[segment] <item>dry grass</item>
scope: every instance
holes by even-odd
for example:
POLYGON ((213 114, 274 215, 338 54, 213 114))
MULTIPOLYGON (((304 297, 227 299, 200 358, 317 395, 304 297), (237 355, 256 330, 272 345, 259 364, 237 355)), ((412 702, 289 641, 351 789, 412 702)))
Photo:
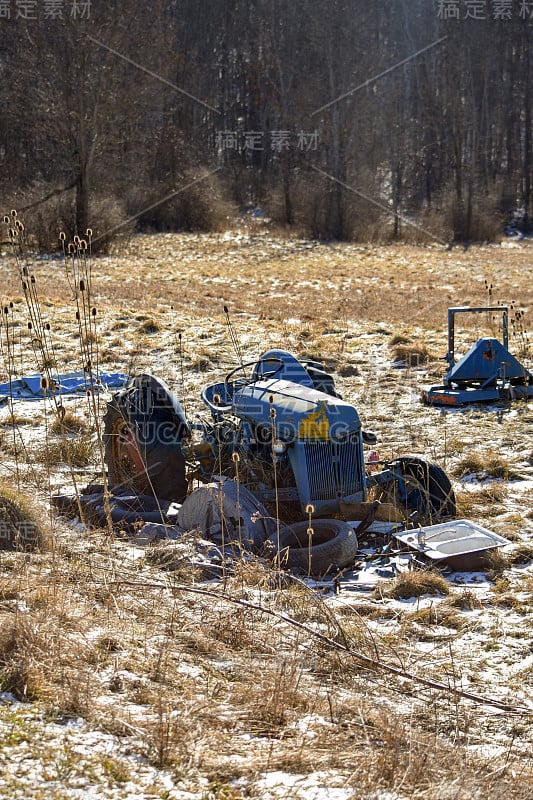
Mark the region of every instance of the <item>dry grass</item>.
POLYGON ((400 343, 393 346, 392 351, 392 357, 395 362, 400 361, 409 367, 416 367, 427 363, 435 358, 429 352, 426 344, 412 343, 400 343))
POLYGON ((448 598, 446 602, 450 606, 466 611, 479 610, 483 608, 483 604, 475 593, 469 589, 464 589, 463 591, 448 598))
POLYGON ((96 458, 95 443, 91 435, 87 433, 82 433, 71 438, 49 439, 37 454, 37 459, 49 469, 57 468, 60 464, 65 464, 75 468, 86 467, 95 462, 96 458))
POLYGON ((19 550, 26 551, 45 550, 48 543, 48 537, 44 526, 31 499, 27 495, 0 482, 0 550, 19 550))
POLYGON ((514 547, 512 551, 507 556, 507 561, 509 565, 522 565, 531 563, 533 560, 533 543, 525 542, 514 547))
POLYGON ((152 317, 143 320, 139 326, 139 333, 144 334, 155 334, 161 330, 161 326, 159 322, 152 317))
POLYGON ((50 426, 50 432, 54 434, 76 434, 87 431, 88 427, 87 422, 80 416, 70 411, 66 411, 55 418, 50 426))
MULTIPOLYGON (((493 258, 494 252, 478 246, 450 252, 436 248, 420 248, 402 245, 378 248, 365 252, 357 245, 327 245, 289 240, 272 241, 265 235, 256 235, 240 246, 230 237, 213 234, 204 236, 182 235, 132 238, 112 261, 113 271, 107 269, 109 263, 98 264, 95 276, 99 286, 99 308, 121 306, 150 315, 161 303, 161 285, 165 286, 166 307, 173 310, 173 316, 184 320, 205 315, 222 319, 221 296, 234 312, 256 313, 265 326, 272 322, 278 325, 291 317, 317 319, 316 295, 324 283, 324 264, 328 266, 328 282, 337 285, 327 287, 325 307, 318 312, 321 319, 327 321, 341 291, 347 308, 357 309, 357 319, 379 324, 386 322, 389 330, 409 324, 434 331, 436 322, 442 332, 446 323, 445 310, 450 305, 449 290, 433 278, 435 274, 446 275, 456 286, 457 297, 467 298, 472 305, 482 305, 486 299, 483 277, 496 278, 500 297, 516 298, 515 282, 520 284, 520 304, 527 308, 533 306, 533 290, 523 279, 523 264, 531 257, 526 244, 519 259, 515 250, 499 249, 496 266, 493 258), (157 276, 153 277, 151 256, 159 260, 157 276), (346 283, 353 276, 354 261, 357 265, 357 282, 346 283), (137 280, 131 280, 133 260, 137 280), (253 286, 253 292, 243 291, 244 286, 253 286), (274 303, 272 288, 273 283, 276 287, 274 303), (216 279, 216 291, 210 290, 216 279)), ((62 275, 44 263, 40 272, 46 282, 46 298, 59 304, 68 296, 68 289, 62 275)), ((17 281, 7 274, 3 289, 7 297, 21 294, 17 281)))
POLYGON ((428 570, 422 571, 415 571, 403 573, 396 578, 391 584, 379 585, 376 590, 376 595, 384 597, 389 597, 397 599, 406 599, 428 595, 444 596, 449 594, 450 590, 449 584, 442 575, 428 570))
POLYGON ((55 591, 45 585, 41 585, 39 590, 26 591, 24 595, 29 607, 27 614, 7 615, 3 612, 0 636, 0 658, 2 687, 23 701, 38 700, 64 713, 90 715, 92 703, 97 686, 94 671, 98 659, 92 646, 80 635, 87 629, 83 619, 79 617, 80 605, 74 604, 65 591, 57 587, 55 591))
POLYGON ((37 420, 33 417, 26 416, 22 414, 10 413, 0 421, 0 427, 14 426, 33 425, 39 424, 37 420))
POLYGON ((517 473, 513 470, 507 458, 492 450, 488 450, 483 454, 476 452, 472 452, 465 456, 459 461, 454 469, 454 474, 460 478, 470 474, 476 474, 482 477, 499 478, 508 480, 519 477, 517 473))

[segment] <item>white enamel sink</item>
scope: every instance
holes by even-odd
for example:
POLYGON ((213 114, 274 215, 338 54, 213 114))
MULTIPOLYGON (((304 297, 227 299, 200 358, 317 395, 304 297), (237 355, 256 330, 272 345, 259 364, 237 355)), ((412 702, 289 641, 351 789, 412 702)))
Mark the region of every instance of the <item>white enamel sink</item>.
POLYGON ((433 561, 444 561, 457 569, 473 569, 486 563, 488 554, 493 549, 511 543, 507 539, 469 520, 461 519, 394 534, 395 538, 400 542, 417 551, 433 561))

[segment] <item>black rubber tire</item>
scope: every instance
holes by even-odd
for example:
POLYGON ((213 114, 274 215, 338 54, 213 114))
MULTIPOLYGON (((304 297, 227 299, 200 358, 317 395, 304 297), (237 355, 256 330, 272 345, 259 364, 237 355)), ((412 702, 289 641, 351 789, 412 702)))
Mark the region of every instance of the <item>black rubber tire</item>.
POLYGON ((310 548, 308 532, 309 524, 305 521, 281 527, 279 535, 279 551, 278 546, 277 533, 270 536, 268 541, 273 545, 279 557, 280 567, 293 570, 317 577, 343 568, 355 562, 358 549, 357 537, 352 525, 346 522, 334 519, 318 519, 311 522, 313 533, 310 548))
POLYGON ((457 514, 455 495, 450 480, 444 470, 438 465, 417 456, 408 455, 397 458, 390 465, 400 469, 408 490, 406 502, 399 499, 397 483, 386 484, 381 491, 373 492, 375 499, 391 502, 399 508, 407 519, 414 511, 419 511, 415 523, 425 525, 436 524, 445 520, 455 518, 457 514))
POLYGON ((142 442, 133 423, 128 420, 126 413, 114 399, 108 404, 104 420, 104 429, 103 438, 109 485, 113 488, 127 489, 139 494, 148 494, 163 499, 179 502, 186 496, 188 487, 185 460, 178 443, 167 444, 156 439, 155 435, 153 440, 142 442))

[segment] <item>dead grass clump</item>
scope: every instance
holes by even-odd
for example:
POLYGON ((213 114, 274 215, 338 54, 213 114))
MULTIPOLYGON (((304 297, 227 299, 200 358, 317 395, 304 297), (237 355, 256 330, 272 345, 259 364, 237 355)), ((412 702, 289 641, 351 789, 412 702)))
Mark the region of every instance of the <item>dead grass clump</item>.
POLYGON ((122 368, 123 364, 123 359, 121 353, 114 350, 110 348, 104 348, 100 353, 100 359, 101 363, 114 364, 120 365, 122 368))
POLYGON ((485 467, 486 474, 490 477, 496 478, 500 478, 507 480, 513 477, 510 466, 507 460, 499 454, 493 451, 489 451, 486 458, 485 467))
POLYGON ((82 434, 73 438, 65 438, 55 442, 49 441, 38 455, 40 461, 50 468, 56 467, 60 464, 67 464, 76 468, 82 468, 87 466, 94 462, 96 452, 96 448, 90 435, 86 434, 82 434))
POLYGON ((258 734, 272 736, 278 735, 293 717, 296 711, 305 712, 313 705, 316 714, 316 698, 312 698, 301 685, 304 673, 303 667, 296 659, 286 658, 270 666, 265 664, 244 683, 237 686, 232 699, 237 705, 248 709, 251 717, 250 723, 258 734))
POLYGON ((473 452, 468 454, 461 459, 453 470, 453 474, 459 478, 472 474, 485 477, 497 478, 508 480, 516 476, 506 459, 494 451, 490 450, 484 454, 473 452))
POLYGON ((183 542, 168 541, 159 541, 147 549, 145 558, 147 563, 165 571, 173 573, 173 579, 181 583, 191 583, 200 578, 202 571, 191 562, 192 547, 187 547, 183 542))
POLYGON ((159 332, 161 329, 159 322, 153 318, 146 318, 139 326, 139 332, 141 333, 150 335, 159 332))
POLYGON ((34 418, 15 413, 13 412, 6 417, 0 420, 0 426, 5 427, 11 426, 15 426, 34 425, 39 424, 39 421, 34 418))
POLYGON ((484 462, 480 455, 474 451, 465 456, 457 463, 452 472, 456 477, 461 478, 467 475, 482 473, 484 469, 484 462))
POLYGON ((501 519, 501 534, 506 537, 509 541, 514 542, 521 543, 522 539, 519 532, 525 527, 526 523, 522 514, 512 512, 504 516, 506 517, 501 519))
POLYGON ((199 356, 193 359, 189 365, 189 369, 193 371, 202 372, 206 372, 213 368, 210 359, 204 356, 199 356))
POLYGON ((160 695, 157 707, 157 717, 148 727, 146 734, 146 743, 148 747, 148 759, 150 763, 160 769, 165 769, 178 763, 186 755, 186 744, 189 738, 181 726, 176 725, 176 719, 182 720, 186 729, 186 717, 175 708, 173 702, 167 701, 160 695))
POLYGON ((99 653, 103 654, 104 658, 123 651, 124 647, 119 638, 115 635, 111 633, 106 633, 97 638, 95 645, 99 653))
POLYGON ((414 366, 419 366, 427 363, 433 359, 428 350, 425 344, 408 343, 404 344, 398 344, 393 347, 392 353, 393 361, 397 362, 400 361, 409 367, 414 366))
POLYGON ((255 636, 253 620, 250 613, 245 608, 237 608, 220 613, 205 626, 204 631, 210 639, 222 644, 232 651, 256 651, 264 652, 264 648, 260 641, 260 637, 255 636))
POLYGON ((0 579, 0 602, 15 600, 19 599, 22 591, 20 587, 14 586, 11 578, 9 579, 0 579))
POLYGON ((406 345, 411 343, 412 339, 407 335, 399 333, 392 335, 389 344, 390 347, 394 347, 400 345, 406 345))
POLYGON ((361 375, 359 369, 354 363, 351 363, 346 360, 344 362, 339 364, 336 370, 337 374, 343 377, 353 377, 361 375))
MULTIPOLYGON (((415 623, 414 633, 422 640, 420 630, 420 626, 437 626, 459 630, 463 627, 465 622, 463 618, 456 608, 444 604, 444 603, 417 610, 405 618, 405 624, 412 627, 415 623)), ((436 637, 432 635, 430 638, 434 641, 436 637)))
POLYGON ((46 618, 19 614, 4 618, 0 627, 0 685, 4 691, 9 691, 22 701, 50 701, 67 713, 89 713, 94 695, 94 669, 88 664, 86 649, 75 636, 71 636, 65 627, 59 624, 53 612, 53 607, 49 607, 46 618))
MULTIPOLYGON (((524 602, 516 597, 514 591, 502 591, 501 593, 497 593, 496 599, 492 602, 495 607, 511 610, 519 614, 530 614, 530 604, 524 602)), ((528 636, 528 632, 522 630, 517 633, 509 635, 515 635, 519 638, 528 636)))
POLYGON ((50 431, 55 434, 72 434, 87 431, 88 427, 87 423, 79 416, 70 411, 66 411, 65 413, 56 417, 50 426, 50 431))
POLYGON ((45 550, 47 546, 47 537, 36 512, 29 499, 23 494, 0 483, 0 550, 19 550, 26 551, 45 550))
POLYGON ((492 590, 495 594, 502 595, 506 594, 511 588, 511 582, 509 578, 505 576, 501 575, 495 578, 489 574, 488 578, 494 580, 494 584, 492 590))
POLYGON ((276 585, 276 575, 272 573, 272 569, 259 559, 241 559, 236 562, 234 570, 234 578, 230 580, 229 585, 254 587, 258 588, 269 589, 276 585))
POLYGON ((499 514, 499 509, 492 504, 500 503, 507 497, 507 488, 502 482, 489 482, 481 487, 477 493, 477 498, 486 501, 493 505, 492 511, 494 515, 499 514))
POLYGON ((483 608, 483 604, 472 590, 468 589, 464 589, 462 592, 450 595, 448 599, 444 602, 448 605, 466 611, 480 610, 483 608))
POLYGON ((530 563, 533 559, 533 544, 524 542, 514 548, 511 552, 507 554, 506 558, 508 565, 522 565, 530 563))
POLYGON ((379 583, 375 590, 376 596, 387 597, 395 599, 408 599, 425 595, 447 596, 450 592, 450 588, 448 583, 443 576, 438 573, 427 570, 421 570, 419 571, 407 572, 400 575, 390 584, 385 584, 379 583))
POLYGON ((98 337, 95 332, 90 331, 83 335, 82 342, 84 346, 88 346, 93 345, 98 343, 98 337))
POLYGON ((420 734, 415 736, 406 723, 398 716, 385 709, 361 714, 362 733, 367 744, 360 756, 356 768, 360 780, 364 780, 370 792, 372 786, 378 786, 383 789, 394 789, 398 784, 399 775, 402 776, 402 793, 408 792, 407 786, 416 786, 420 789, 424 782, 420 773, 420 765, 424 764, 424 771, 432 771, 435 767, 435 750, 420 734))
POLYGON ((465 440, 461 436, 455 435, 451 435, 446 438, 446 456, 452 456, 457 455, 463 452, 467 446, 465 440))
POLYGON ((345 607, 340 607, 336 612, 338 617, 343 619, 343 629, 345 629, 344 625, 344 621, 349 622, 354 614, 358 619, 369 618, 374 620, 386 618, 395 618, 396 612, 390 609, 386 609, 382 605, 367 603, 355 603, 345 607))
POLYGON ((525 574, 521 576, 520 590, 528 593, 533 594, 533 575, 525 574))
POLYGON ((47 639, 34 624, 32 620, 22 615, 18 615, 13 618, 3 618, 0 630, 0 685, 3 691, 12 692, 19 700, 48 700, 51 694, 45 675, 45 669, 44 665, 50 650, 50 645, 47 639))
POLYGON ((502 536, 503 536, 511 542, 516 543, 520 543, 522 540, 518 531, 512 528, 508 527, 508 520, 505 520, 505 526, 500 531, 502 536))
POLYGON ((509 565, 508 557, 498 548, 491 551, 488 556, 488 568, 487 577, 491 580, 495 580, 501 577, 509 565))
POLYGON ((455 495, 456 493, 457 518, 467 518, 476 512, 477 504, 476 492, 465 490, 456 490, 455 495))

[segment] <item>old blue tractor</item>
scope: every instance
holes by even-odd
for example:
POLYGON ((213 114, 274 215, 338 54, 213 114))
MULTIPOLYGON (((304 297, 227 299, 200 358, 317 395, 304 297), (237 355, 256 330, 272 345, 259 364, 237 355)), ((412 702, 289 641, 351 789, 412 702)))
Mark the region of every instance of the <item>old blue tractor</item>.
POLYGON ((312 512, 315 517, 342 516, 347 505, 378 499, 395 505, 406 519, 417 514, 417 521, 434 522, 455 516, 455 499, 449 478, 439 466, 416 456, 403 456, 366 467, 363 446, 375 444, 375 435, 363 431, 357 408, 337 396, 333 379, 318 362, 301 361, 287 351, 273 348, 251 363, 243 363, 227 374, 223 381, 205 387, 200 396, 209 413, 194 424, 188 421, 177 398, 163 381, 145 373, 132 379, 124 389, 114 394, 106 412, 104 439, 110 485, 181 502, 196 480, 208 482, 219 476, 236 478, 275 515, 288 523, 303 519, 312 512))

